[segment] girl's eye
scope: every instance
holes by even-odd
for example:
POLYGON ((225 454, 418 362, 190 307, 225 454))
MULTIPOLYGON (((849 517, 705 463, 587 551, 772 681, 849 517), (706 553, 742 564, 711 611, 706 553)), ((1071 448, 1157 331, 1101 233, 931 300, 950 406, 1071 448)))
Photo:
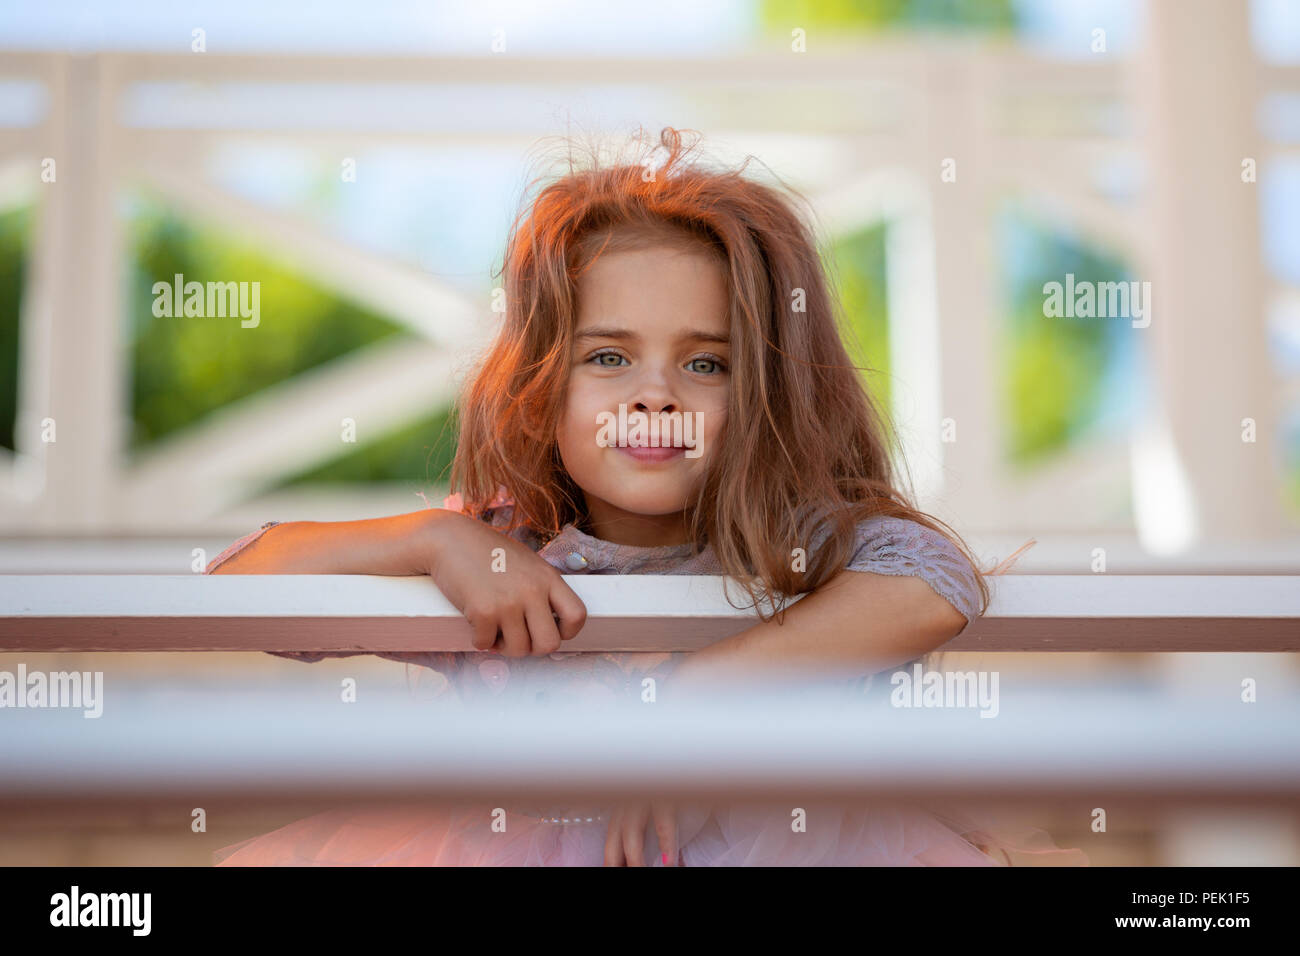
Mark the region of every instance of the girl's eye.
MULTIPOLYGON (((725 363, 719 358, 715 356, 699 356, 688 362, 687 368, 696 373, 708 375, 717 374, 726 370, 725 363)), ((627 363, 626 357, 616 351, 595 352, 587 361, 606 368, 615 368, 627 363)))
POLYGON ((725 365, 719 358, 711 356, 701 356, 692 360, 689 364, 693 371, 703 374, 710 374, 725 371, 725 365), (711 366, 714 368, 706 368, 702 369, 697 366, 701 363, 706 366, 711 366))
POLYGON ((618 367, 623 358, 620 353, 613 351, 595 353, 589 360, 603 367, 613 368, 618 367), (612 358, 618 361, 608 362, 603 360, 612 358))

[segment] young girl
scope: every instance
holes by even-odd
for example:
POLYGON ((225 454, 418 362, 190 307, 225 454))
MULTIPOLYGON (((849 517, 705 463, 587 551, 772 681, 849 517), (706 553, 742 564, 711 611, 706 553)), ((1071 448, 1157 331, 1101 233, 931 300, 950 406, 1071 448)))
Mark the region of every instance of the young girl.
MULTIPOLYGON (((742 175, 694 162, 678 131, 666 129, 664 164, 593 162, 545 185, 512 228, 503 268, 507 307, 502 327, 459 403, 461 428, 445 507, 371 521, 268 523, 218 555, 208 573, 427 574, 471 624, 478 653, 380 654, 435 670, 450 694, 534 700, 539 688, 619 700, 638 694, 647 673, 675 694, 740 678, 797 680, 801 672, 857 679, 914 660, 956 636, 988 607, 988 587, 969 552, 896 488, 886 425, 841 342, 833 300, 812 233, 784 193, 742 175), (585 607, 563 578, 572 574, 728 575, 741 583, 759 612, 752 628, 691 654, 564 654, 558 650, 583 627, 585 607), (685 425, 656 442, 606 429, 611 417, 635 413, 685 425), (506 573, 493 573, 493 551, 504 548, 506 573), (761 601, 772 601, 779 613, 764 616, 761 601)), ((508 807, 506 832, 493 832, 491 809, 331 811, 216 852, 219 865, 820 865, 1000 865, 1025 852, 1043 862, 1087 863, 1080 850, 1059 850, 1042 830, 996 831, 955 810, 935 812, 909 807, 809 807, 806 832, 793 833, 789 807, 682 808, 650 801, 614 807, 508 807)), ((305 662, 348 654, 283 653, 305 662)))

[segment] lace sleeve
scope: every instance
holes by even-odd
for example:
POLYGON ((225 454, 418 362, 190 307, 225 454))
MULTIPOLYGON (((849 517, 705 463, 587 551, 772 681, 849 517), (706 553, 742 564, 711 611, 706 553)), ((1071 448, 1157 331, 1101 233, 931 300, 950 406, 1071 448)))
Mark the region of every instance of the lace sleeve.
POLYGON ((211 574, 216 568, 244 550, 263 535, 268 529, 282 522, 276 521, 268 521, 258 529, 240 538, 224 550, 210 562, 204 572, 206 574, 211 574))
POLYGON ((946 536, 914 521, 892 517, 876 517, 859 523, 857 531, 858 548, 847 566, 849 570, 891 575, 908 575, 921 577, 965 617, 968 624, 980 615, 980 593, 975 571, 966 557, 946 536))

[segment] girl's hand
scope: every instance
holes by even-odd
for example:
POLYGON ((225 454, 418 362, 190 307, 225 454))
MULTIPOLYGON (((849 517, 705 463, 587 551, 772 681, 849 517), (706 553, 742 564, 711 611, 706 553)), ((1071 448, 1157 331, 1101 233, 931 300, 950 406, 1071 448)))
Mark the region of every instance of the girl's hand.
POLYGON ((457 512, 438 510, 430 520, 427 543, 422 549, 424 572, 432 577, 436 586, 465 616, 474 631, 473 646, 480 650, 496 649, 508 657, 540 656, 557 651, 562 641, 576 637, 586 620, 586 606, 563 579, 563 575, 524 545, 482 522, 457 512), (502 549, 503 554, 494 558, 495 549, 502 549))
POLYGON ((607 832, 604 862, 606 866, 645 866, 644 849, 647 826, 652 817, 664 866, 678 866, 676 806, 666 801, 650 801, 616 807, 612 813, 607 832))

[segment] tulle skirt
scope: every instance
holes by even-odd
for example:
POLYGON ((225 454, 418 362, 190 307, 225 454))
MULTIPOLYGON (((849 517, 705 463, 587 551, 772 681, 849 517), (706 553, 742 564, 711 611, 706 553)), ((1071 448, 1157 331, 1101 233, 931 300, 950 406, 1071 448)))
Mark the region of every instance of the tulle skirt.
MULTIPOLYGON (((1090 864, 1083 850, 1058 848, 1046 830, 948 806, 913 807, 894 804, 779 806, 768 803, 730 806, 677 806, 679 866, 1074 866, 1090 864)), ((449 806, 348 808, 321 813, 215 851, 214 862, 220 866, 603 866, 610 809, 578 808, 554 812, 544 808, 521 811, 462 803, 449 806)), ((664 865, 653 825, 645 836, 645 864, 664 865)))

